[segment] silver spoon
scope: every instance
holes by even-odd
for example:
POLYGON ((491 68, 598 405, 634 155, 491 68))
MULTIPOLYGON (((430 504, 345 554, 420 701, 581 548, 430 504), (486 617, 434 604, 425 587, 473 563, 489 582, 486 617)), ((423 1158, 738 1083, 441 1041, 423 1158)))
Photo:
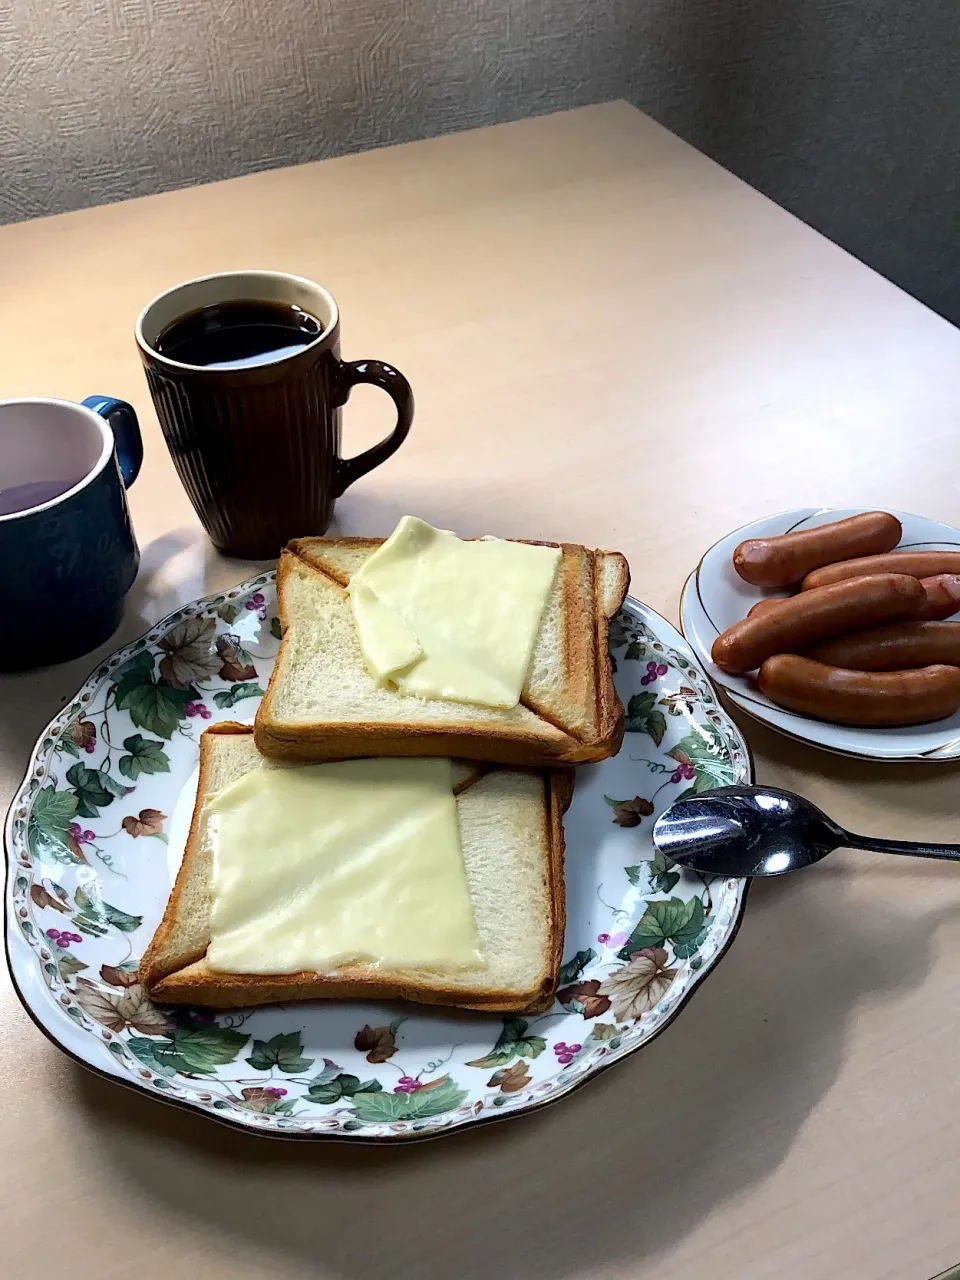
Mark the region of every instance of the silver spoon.
POLYGON ((654 846, 677 863, 703 873, 737 877, 777 875, 810 866, 841 846, 878 852, 960 861, 960 845, 928 844, 860 836, 844 830, 812 803, 791 792, 768 786, 727 786, 676 802, 659 816, 653 830, 654 846))

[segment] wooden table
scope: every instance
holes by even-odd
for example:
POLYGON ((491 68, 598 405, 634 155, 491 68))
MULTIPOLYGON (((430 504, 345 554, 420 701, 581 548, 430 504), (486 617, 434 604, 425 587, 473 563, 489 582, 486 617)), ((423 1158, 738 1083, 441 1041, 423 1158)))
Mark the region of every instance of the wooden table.
MULTIPOLYGON (((418 396, 415 426, 400 454, 340 500, 336 525, 346 533, 385 534, 405 511, 466 534, 531 535, 622 548, 632 563, 634 593, 675 621, 683 577, 718 535, 762 513, 805 504, 890 506, 959 522, 960 333, 630 107, 612 104, 0 228, 1 395, 121 395, 137 405, 146 434, 146 464, 130 499, 144 559, 118 644, 185 601, 243 578, 250 565, 222 560, 205 540, 162 444, 134 346, 132 322, 145 300, 183 277, 251 265, 296 271, 328 285, 342 306, 344 355, 388 358, 408 375, 418 396)), ((542 1116, 404 1151, 284 1146, 229 1131, 117 1088, 74 1066, 34 1029, 4 978, 0 1044, 5 1276, 356 1280, 530 1280, 534 1277, 924 1280, 960 1258, 960 875, 953 867, 842 853, 806 876, 755 886, 734 948, 676 1024, 639 1055, 542 1116)), ((746 722, 761 779, 800 789, 850 827, 894 836, 956 839, 960 773, 949 766, 881 767, 829 757, 746 722)), ((36 735, 91 668, 91 659, 0 681, 0 800, 11 796, 36 735)), ((346 413, 349 445, 358 449, 381 434, 391 412, 383 397, 357 392, 346 413)))

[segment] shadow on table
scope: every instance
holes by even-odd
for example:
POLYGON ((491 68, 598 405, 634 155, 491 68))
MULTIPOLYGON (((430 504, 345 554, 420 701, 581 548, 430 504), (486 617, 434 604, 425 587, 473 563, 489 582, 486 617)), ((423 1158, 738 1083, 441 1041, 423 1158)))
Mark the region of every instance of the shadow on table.
MULTIPOLYGON (((831 754, 795 739, 791 739, 740 711, 721 699, 751 745, 759 781, 810 794, 837 821, 862 834, 881 836, 892 831, 902 838, 956 841, 957 785, 960 780, 960 762, 893 762, 871 761, 831 754)), ((930 873, 931 864, 901 857, 889 860, 902 876, 930 873)))
MULTIPOLYGON (((0 713, 0 758, 21 763, 25 772, 29 754, 47 724, 76 692, 103 659, 137 638, 186 601, 228 588, 273 566, 275 561, 253 562, 232 559, 219 554, 199 527, 175 529, 142 546, 139 574, 126 599, 123 620, 117 632, 99 648, 68 663, 3 675, 3 704, 0 713)), ((453 528, 462 512, 463 494, 458 491, 457 498, 414 490, 412 496, 365 494, 341 501, 328 533, 336 537, 344 527, 361 532, 389 533, 410 502, 412 510, 427 510, 436 521, 453 528)), ((20 763, 15 769, 18 777, 9 779, 11 792, 19 780, 20 763)), ((481 507, 482 491, 470 490, 481 507)))
POLYGON ((523 1280, 539 1271, 548 1248, 551 1271, 578 1276, 627 1259, 654 1258, 708 1215, 773 1172, 839 1072, 847 1026, 861 1002, 919 986, 929 965, 932 934, 952 908, 917 920, 885 901, 868 921, 851 909, 842 860, 804 877, 754 885, 740 938, 675 1024, 644 1050, 559 1104, 536 1115, 411 1147, 374 1148, 274 1142, 234 1132, 115 1087, 77 1068, 78 1094, 96 1127, 100 1149, 122 1180, 170 1206, 192 1231, 197 1219, 231 1248, 247 1246, 309 1276, 404 1280, 454 1275, 459 1280, 523 1280))
POLYGON ((73 661, 52 666, 3 675, 3 704, 0 716, 0 756, 11 761, 21 759, 25 771, 31 748, 49 721, 76 692, 102 659, 142 635, 164 616, 188 600, 227 587, 259 571, 260 567, 221 557, 199 531, 183 529, 158 537, 142 548, 140 572, 126 599, 123 619, 117 632, 97 649, 73 661), (190 563, 179 563, 175 574, 168 572, 171 561, 186 555, 190 563))
MULTIPOLYGON (((137 578, 126 599, 123 620, 117 632, 99 648, 68 663, 3 675, 3 705, 0 711, 0 757, 21 762, 25 771, 30 750, 49 721, 76 692, 101 660, 137 638, 184 602, 228 588, 274 565, 275 561, 251 562, 220 556, 199 527, 175 529, 152 540, 141 547, 141 563, 137 578)), ((338 535, 344 522, 352 529, 388 533, 405 510, 401 496, 380 498, 369 495, 352 497, 339 507, 328 533, 338 535)), ((456 523, 456 506, 450 498, 432 502, 432 515, 452 525, 456 523)), ((409 501, 427 503, 427 494, 414 495, 409 501)))

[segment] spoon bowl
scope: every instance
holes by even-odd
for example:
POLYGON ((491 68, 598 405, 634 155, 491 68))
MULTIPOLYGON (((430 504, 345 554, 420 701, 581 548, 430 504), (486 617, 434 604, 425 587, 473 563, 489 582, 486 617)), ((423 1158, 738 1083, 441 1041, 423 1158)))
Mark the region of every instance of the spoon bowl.
POLYGON ((677 863, 700 873, 740 878, 745 877, 779 875, 811 865, 841 846, 895 854, 960 860, 960 845, 931 845, 858 836, 843 829, 813 803, 794 793, 768 786, 728 786, 680 800, 661 813, 653 829, 654 847, 677 863))

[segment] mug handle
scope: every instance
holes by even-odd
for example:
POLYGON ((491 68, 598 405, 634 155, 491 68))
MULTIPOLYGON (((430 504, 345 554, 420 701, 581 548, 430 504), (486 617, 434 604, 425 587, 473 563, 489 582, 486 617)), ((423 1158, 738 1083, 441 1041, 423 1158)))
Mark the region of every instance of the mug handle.
POLYGON ((135 481, 140 471, 143 459, 143 445, 136 412, 128 402, 115 398, 93 395, 83 400, 82 404, 104 418, 113 433, 121 476, 125 488, 129 488, 135 481))
POLYGON ((384 390, 393 400, 397 409, 397 422, 390 435, 369 449, 349 459, 337 458, 334 473, 334 498, 339 497, 350 485, 394 454, 408 435, 414 412, 414 399, 411 387, 404 376, 389 364, 376 360, 364 360, 353 362, 339 362, 338 387, 335 408, 344 405, 354 385, 368 383, 384 390))

